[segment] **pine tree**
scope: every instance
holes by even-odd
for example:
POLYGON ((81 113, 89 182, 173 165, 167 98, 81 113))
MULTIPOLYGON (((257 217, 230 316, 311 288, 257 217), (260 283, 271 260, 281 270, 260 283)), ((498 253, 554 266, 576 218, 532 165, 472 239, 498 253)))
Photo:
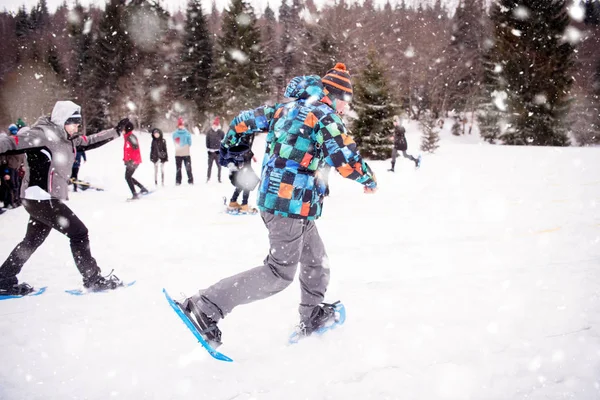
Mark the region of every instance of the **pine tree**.
POLYGON ((75 66, 71 73, 71 77, 70 81, 72 94, 70 97, 82 107, 84 122, 84 130, 86 129, 88 119, 91 114, 89 108, 89 98, 93 97, 95 93, 89 86, 91 79, 90 74, 93 70, 93 61, 92 54, 93 48, 92 31, 91 33, 92 21, 90 15, 81 4, 76 4, 72 12, 72 16, 69 21, 68 27, 68 31, 72 41, 72 62, 75 66))
POLYGON ((367 56, 367 62, 365 68, 355 81, 353 107, 357 110, 358 117, 353 126, 353 134, 362 155, 367 158, 382 160, 391 157, 391 150, 389 138, 393 129, 393 118, 394 112, 393 103, 387 82, 384 73, 384 66, 379 63, 379 58, 375 50, 371 48, 367 56))
POLYGON ((30 14, 30 29, 37 31, 42 31, 46 28, 49 23, 50 14, 49 13, 46 0, 39 0, 37 5, 33 8, 30 14))
POLYGON ((263 15, 264 23, 262 31, 262 44, 265 67, 265 73, 273 78, 264 83, 269 86, 268 92, 273 93, 282 94, 282 89, 283 85, 281 73, 279 66, 279 59, 278 57, 280 53, 278 48, 279 44, 276 33, 277 22, 276 20, 274 11, 267 5, 263 15))
POLYGON ((485 37, 484 18, 484 8, 480 0, 462 0, 459 5, 453 18, 452 40, 448 49, 448 65, 446 70, 452 70, 447 79, 449 96, 449 109, 455 109, 459 111, 473 111, 481 99, 481 90, 483 78, 483 41, 485 37))
POLYGON ((208 30, 207 21, 203 13, 200 0, 190 0, 187 5, 185 31, 177 74, 177 95, 182 98, 193 102, 195 106, 195 114, 200 115, 212 109, 211 100, 212 96, 210 83, 213 72, 213 43, 208 30))
POLYGON ((421 126, 423 130, 421 145, 420 149, 425 152, 434 153, 439 147, 439 134, 438 129, 435 122, 435 119, 432 113, 427 112, 422 115, 420 122, 421 126))
POLYGON ((263 50, 261 45, 260 34, 254 12, 250 5, 244 0, 232 0, 228 10, 223 13, 222 34, 218 42, 218 70, 216 82, 217 92, 215 96, 220 102, 221 108, 224 114, 237 114, 240 110, 255 107, 268 97, 268 87, 265 82, 263 50))
POLYGON ((491 16, 494 26, 494 45, 491 51, 494 68, 500 70, 497 90, 507 93, 507 116, 510 129, 499 137, 505 144, 569 146, 565 117, 569 108, 569 91, 572 84, 572 78, 569 72, 573 65, 573 56, 574 50, 571 44, 560 41, 565 29, 569 23, 569 18, 566 12, 565 0, 500 0, 499 4, 494 5, 491 16))
POLYGON ((126 31, 123 16, 125 7, 120 0, 111 0, 106 6, 99 28, 98 36, 91 53, 92 63, 93 68, 90 72, 87 87, 91 91, 88 103, 85 105, 87 121, 87 130, 93 133, 101 130, 116 123, 123 116, 122 112, 113 116, 112 111, 119 102, 119 96, 123 95, 118 86, 119 79, 131 71, 134 59, 133 47, 126 31))
POLYGON ((597 26, 600 25, 600 1, 596 0, 585 0, 583 4, 585 12, 584 21, 586 25, 593 25, 597 26))

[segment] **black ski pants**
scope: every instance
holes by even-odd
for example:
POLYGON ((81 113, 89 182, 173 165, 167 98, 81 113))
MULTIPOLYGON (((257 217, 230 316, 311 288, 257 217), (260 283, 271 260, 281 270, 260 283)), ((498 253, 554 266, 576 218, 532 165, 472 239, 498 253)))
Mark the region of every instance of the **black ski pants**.
POLYGON ((17 283, 17 276, 29 258, 46 239, 53 228, 70 238, 70 246, 75 263, 85 282, 89 280, 94 280, 100 273, 100 269, 91 254, 87 228, 79 218, 61 201, 56 199, 48 200, 36 200, 22 199, 25 210, 29 213, 30 217, 24 239, 16 246, 0 268, 0 280, 12 280, 17 283))
POLYGON ((136 164, 132 161, 127 161, 125 165, 126 167, 125 178, 130 189, 132 193, 132 195, 136 195, 135 186, 139 187, 141 191, 146 191, 145 187, 135 179, 134 180, 133 175, 138 167, 138 164, 136 164))
POLYGON ((208 151, 208 166, 207 177, 207 181, 210 180, 212 170, 213 162, 217 165, 218 171, 218 181, 221 182, 221 166, 219 163, 219 152, 218 150, 216 151, 208 151))
POLYGON ((194 183, 193 174, 192 176, 191 156, 175 156, 176 164, 176 183, 177 185, 181 184, 182 176, 182 170, 181 172, 182 165, 182 161, 185 165, 189 185, 194 183))

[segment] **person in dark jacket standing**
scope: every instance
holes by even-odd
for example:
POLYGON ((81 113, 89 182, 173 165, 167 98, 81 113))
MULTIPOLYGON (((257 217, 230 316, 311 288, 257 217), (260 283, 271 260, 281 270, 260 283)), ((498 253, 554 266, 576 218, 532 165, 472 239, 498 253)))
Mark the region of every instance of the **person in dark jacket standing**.
POLYGON ((402 152, 403 157, 409 159, 415 163, 415 167, 419 167, 420 163, 420 159, 416 158, 411 155, 407 154, 407 142, 405 134, 406 130, 402 125, 400 118, 398 116, 394 116, 393 122, 394 126, 394 136, 389 140, 393 141, 392 157, 391 164, 391 168, 387 171, 395 172, 395 167, 398 151, 402 152))
POLYGON ((221 183, 221 166, 219 163, 219 155, 220 143, 224 138, 225 134, 220 128, 220 119, 217 115, 214 120, 212 124, 211 128, 206 134, 206 144, 208 155, 208 159, 207 182, 210 182, 213 162, 217 165, 218 171, 218 182, 221 183))
POLYGON ((251 149, 254 139, 254 134, 243 136, 237 145, 228 149, 228 154, 225 158, 229 161, 228 166, 230 169, 230 174, 229 179, 235 188, 229 203, 228 208, 228 212, 251 213, 257 213, 257 209, 249 207, 248 203, 250 193, 259 183, 260 179, 251 167, 251 161, 257 162, 251 149), (242 195, 242 201, 241 206, 237 201, 241 193, 242 195))
POLYGON ((25 174, 21 188, 21 196, 24 208, 30 216, 25 237, 15 248, 0 267, 0 295, 25 295, 35 290, 26 283, 19 283, 17 276, 25 263, 35 251, 46 239, 52 228, 69 237, 72 254, 76 265, 83 278, 84 287, 94 291, 112 289, 122 286, 122 282, 114 275, 103 277, 100 269, 91 254, 87 228, 77 216, 62 202, 67 198, 70 173, 76 150, 89 150, 100 146, 116 138, 120 129, 129 120, 125 119, 120 121, 116 128, 103 131, 91 136, 80 136, 79 131, 82 122, 81 109, 78 105, 70 101, 57 101, 50 117, 42 117, 29 129, 20 131, 16 136, 0 138, 0 153, 26 153, 25 174))
POLYGON ((224 279, 186 299, 180 306, 192 315, 207 340, 219 346, 222 334, 216 324, 237 306, 264 299, 282 291, 292 283, 298 270, 301 290, 299 334, 306 336, 335 320, 335 305, 323 303, 329 280, 329 268, 325 248, 314 221, 321 215, 324 186, 317 181, 316 172, 327 162, 344 177, 362 184, 365 193, 374 193, 378 186, 371 170, 361 157, 340 116, 351 99, 353 93, 350 75, 344 64, 339 63, 322 78, 315 76, 302 76, 291 79, 284 96, 295 100, 285 103, 241 112, 233 119, 222 145, 222 165, 228 165, 227 153, 242 141, 242 137, 263 131, 268 132, 258 194, 258 207, 268 232, 270 250, 262 265, 224 279))
POLYGON ((85 151, 81 150, 82 151, 77 151, 75 158, 75 160, 72 167, 71 180, 73 184, 74 192, 77 192, 78 186, 76 182, 78 179, 78 173, 81 165, 82 159, 84 163, 85 161, 86 163, 87 159, 85 151))
POLYGON ((160 163, 161 179, 162 186, 164 186, 164 164, 168 161, 168 157, 166 141, 163 137, 163 133, 159 128, 155 128, 151 130, 152 134, 152 139, 150 157, 151 162, 154 164, 154 171, 155 185, 158 185, 158 173, 159 165, 160 163))
POLYGON ((148 190, 143 185, 133 178, 135 171, 142 162, 138 139, 133 133, 134 126, 129 120, 124 125, 121 133, 124 133, 124 156, 123 160, 126 166, 125 179, 132 193, 132 197, 131 200, 136 200, 140 196, 136 193, 135 186, 139 187, 142 194, 148 193, 148 190))

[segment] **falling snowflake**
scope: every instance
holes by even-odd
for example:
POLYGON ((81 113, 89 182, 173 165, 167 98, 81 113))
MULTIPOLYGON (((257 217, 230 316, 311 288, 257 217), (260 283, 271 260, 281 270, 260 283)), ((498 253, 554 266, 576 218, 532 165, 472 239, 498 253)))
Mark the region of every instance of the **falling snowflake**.
POLYGON ((579 3, 575 1, 573 3, 568 9, 569 16, 574 20, 578 22, 583 22, 585 17, 585 10, 583 6, 579 3))
POLYGON ((575 27, 571 26, 570 26, 566 28, 563 39, 573 45, 574 45, 578 44, 581 40, 582 38, 582 34, 580 30, 575 27))
POLYGON ((516 19, 523 20, 527 20, 530 16, 530 10, 527 8, 523 6, 518 6, 513 12, 513 14, 516 19))
POLYGON ((229 51, 229 53, 232 58, 232 59, 241 64, 243 64, 247 62, 248 61, 248 57, 245 53, 238 49, 233 49, 229 51))

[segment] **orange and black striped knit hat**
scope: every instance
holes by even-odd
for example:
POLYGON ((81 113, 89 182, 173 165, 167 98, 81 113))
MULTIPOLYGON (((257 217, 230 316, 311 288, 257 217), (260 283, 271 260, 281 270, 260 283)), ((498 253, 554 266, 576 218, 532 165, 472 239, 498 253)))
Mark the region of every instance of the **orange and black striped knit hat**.
POLYGON ((330 97, 336 98, 347 102, 351 102, 353 94, 353 90, 349 72, 346 68, 345 64, 341 63, 337 63, 334 68, 329 70, 321 79, 323 85, 329 93, 330 97))

